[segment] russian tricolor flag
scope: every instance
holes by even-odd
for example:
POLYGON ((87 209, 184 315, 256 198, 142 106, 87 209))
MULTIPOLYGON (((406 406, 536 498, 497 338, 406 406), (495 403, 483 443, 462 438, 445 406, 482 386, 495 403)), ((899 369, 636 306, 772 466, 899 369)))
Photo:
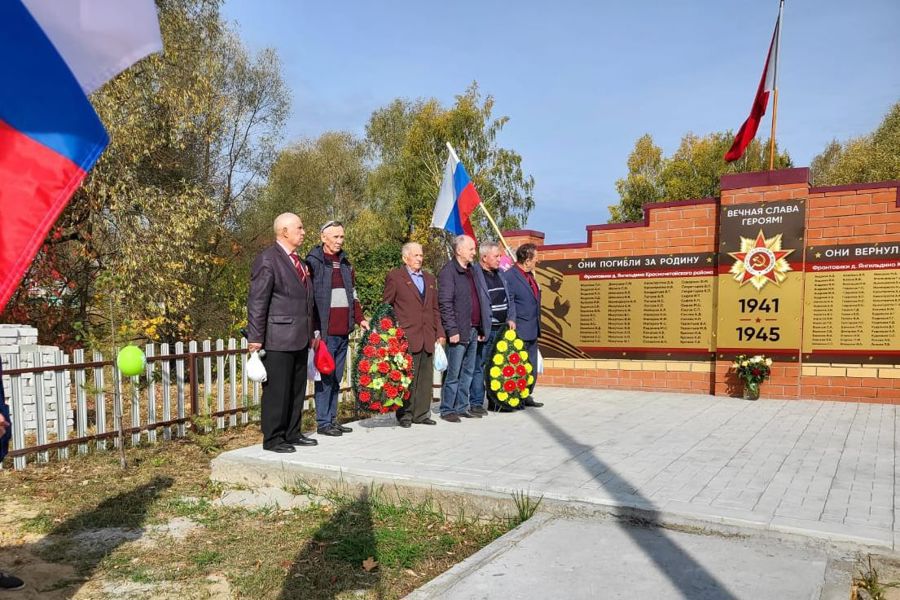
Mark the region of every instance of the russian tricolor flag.
POLYGON ((444 229, 456 235, 465 234, 475 239, 474 231, 470 219, 470 215, 481 202, 480 198, 462 163, 451 147, 445 168, 443 178, 432 219, 431 226, 444 229))
POLYGON ((86 96, 124 68, 148 54, 163 49, 154 0, 0 0, 0 119, 0 310, 3 309, 62 210, 109 142, 108 135, 86 96))

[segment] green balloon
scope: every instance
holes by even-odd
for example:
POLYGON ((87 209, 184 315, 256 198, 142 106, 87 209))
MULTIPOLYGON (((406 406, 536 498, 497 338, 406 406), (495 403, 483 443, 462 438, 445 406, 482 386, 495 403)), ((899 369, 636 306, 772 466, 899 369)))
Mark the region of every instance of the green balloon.
POLYGON ((146 362, 145 356, 141 349, 133 345, 129 345, 120 350, 117 357, 117 366, 121 373, 126 376, 133 376, 141 374, 144 370, 146 362))

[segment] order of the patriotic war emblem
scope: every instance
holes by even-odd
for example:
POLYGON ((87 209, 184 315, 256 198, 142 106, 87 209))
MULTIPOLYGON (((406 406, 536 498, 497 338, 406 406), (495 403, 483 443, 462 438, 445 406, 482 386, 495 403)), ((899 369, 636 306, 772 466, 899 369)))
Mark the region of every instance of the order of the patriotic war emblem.
POLYGON ((759 291, 769 282, 779 285, 787 278, 787 272, 792 271, 786 257, 795 251, 791 249, 782 249, 782 234, 777 234, 771 238, 767 238, 761 228, 755 239, 740 237, 741 248, 739 252, 727 253, 736 260, 729 271, 735 279, 742 286, 748 282, 759 291))

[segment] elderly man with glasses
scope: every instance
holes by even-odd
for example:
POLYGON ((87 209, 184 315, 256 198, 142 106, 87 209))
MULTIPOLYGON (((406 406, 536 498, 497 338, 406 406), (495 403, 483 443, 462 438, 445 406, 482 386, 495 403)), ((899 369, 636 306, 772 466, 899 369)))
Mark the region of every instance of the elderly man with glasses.
POLYGON ((355 273, 343 249, 345 237, 344 228, 340 221, 330 220, 320 228, 321 244, 314 247, 309 253, 306 260, 311 272, 315 302, 315 312, 320 333, 335 362, 335 371, 329 375, 322 375, 320 381, 315 382, 315 396, 317 431, 320 435, 336 437, 351 432, 351 428, 341 425, 337 420, 338 397, 347 354, 349 336, 357 325, 369 330, 369 323, 364 317, 355 287, 355 273))

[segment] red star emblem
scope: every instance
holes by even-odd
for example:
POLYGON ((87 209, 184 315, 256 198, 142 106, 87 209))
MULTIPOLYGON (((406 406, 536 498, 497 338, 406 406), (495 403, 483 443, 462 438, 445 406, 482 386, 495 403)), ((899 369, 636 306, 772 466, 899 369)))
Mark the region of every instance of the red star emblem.
POLYGON ((761 229, 755 240, 742 238, 742 251, 728 254, 737 261, 732 271, 741 285, 756 278, 754 282, 755 287, 760 288, 766 279, 776 284, 780 283, 778 275, 783 275, 780 270, 791 270, 786 268, 779 269, 777 263, 792 253, 795 250, 781 250, 781 234, 767 240, 764 233, 761 229))

